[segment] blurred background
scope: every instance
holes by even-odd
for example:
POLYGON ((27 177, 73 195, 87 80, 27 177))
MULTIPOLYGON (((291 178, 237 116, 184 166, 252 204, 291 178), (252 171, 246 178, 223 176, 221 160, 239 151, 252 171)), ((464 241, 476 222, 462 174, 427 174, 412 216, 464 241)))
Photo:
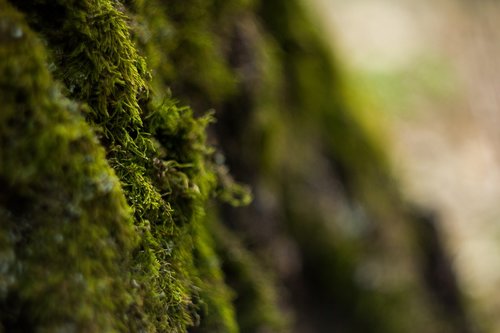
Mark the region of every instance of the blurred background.
POLYGON ((443 235, 465 295, 472 304, 472 311, 484 322, 488 322, 493 332, 500 332, 500 319, 497 314, 500 304, 500 264, 498 258, 500 251, 500 173, 499 158, 500 148, 499 113, 500 63, 500 3, 495 1, 417 0, 310 0, 310 7, 320 19, 319 24, 334 42, 335 52, 347 68, 353 84, 370 97, 370 103, 380 111, 378 115, 389 138, 389 153, 405 193, 413 200, 435 210, 440 217, 443 235))

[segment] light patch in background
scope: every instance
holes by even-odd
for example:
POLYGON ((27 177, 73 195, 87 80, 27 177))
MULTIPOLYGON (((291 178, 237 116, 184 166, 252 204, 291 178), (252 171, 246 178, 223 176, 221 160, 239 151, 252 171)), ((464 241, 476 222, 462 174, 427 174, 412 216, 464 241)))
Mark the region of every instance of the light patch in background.
POLYGON ((462 284, 478 321, 484 324, 487 332, 500 332, 500 317, 497 313, 500 302, 500 162, 500 41, 500 3, 493 1, 411 0, 312 0, 311 7, 323 20, 322 25, 328 30, 342 61, 349 67, 352 75, 359 78, 355 83, 367 94, 378 96, 381 108, 378 112, 389 118, 392 142, 388 145, 408 198, 436 210, 441 218, 442 228, 462 284), (432 81, 421 85, 419 76, 421 72, 430 74, 432 81))
POLYGON ((335 33, 339 43, 342 47, 341 51, 349 60, 352 65, 357 68, 373 70, 378 69, 382 70, 386 69, 391 70, 395 68, 407 66, 414 56, 419 54, 425 45, 423 33, 419 28, 414 16, 406 8, 403 1, 370 1, 356 0, 350 1, 314 0, 330 10, 320 12, 335 33))

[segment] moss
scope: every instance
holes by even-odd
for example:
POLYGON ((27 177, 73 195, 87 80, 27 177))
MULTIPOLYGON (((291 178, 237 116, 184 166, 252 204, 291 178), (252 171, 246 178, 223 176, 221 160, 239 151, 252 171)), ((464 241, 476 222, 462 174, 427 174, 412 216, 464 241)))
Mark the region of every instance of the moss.
POLYGON ((373 137, 356 110, 339 68, 323 40, 313 28, 301 1, 198 0, 194 1, 28 0, 10 1, 16 10, 0 0, 0 149, 0 326, 0 331, 157 332, 281 332, 302 328, 328 331, 333 327, 346 331, 420 331, 429 326, 445 332, 432 314, 412 261, 416 258, 407 222, 410 217, 390 173, 381 142, 373 137), (382 290, 355 279, 365 264, 388 257, 393 270, 406 274, 400 284, 382 283, 382 290), (247 209, 235 210, 220 201, 236 206, 250 203, 248 189, 235 183, 223 158, 208 142, 221 146, 233 174, 253 185, 256 201, 247 209), (293 325, 281 306, 287 300, 299 322, 293 325), (284 257, 296 263, 283 263, 274 250, 293 250, 284 257), (207 131, 214 118, 213 108, 220 123, 207 131))
POLYGON ((271 276, 256 259, 253 254, 248 251, 236 235, 226 228, 216 224, 213 228, 219 256, 221 259, 224 271, 228 277, 228 283, 236 293, 234 302, 236 310, 238 324, 242 333, 249 332, 289 332, 288 319, 279 308, 276 287, 271 276))
POLYGON ((193 332, 211 332, 232 333, 240 331, 233 304, 235 294, 232 289, 228 286, 221 268, 221 258, 216 251, 217 246, 211 231, 219 222, 210 213, 205 220, 207 224, 199 224, 197 232, 198 235, 195 254, 196 261, 199 272, 201 295, 202 310, 200 313, 200 326, 193 332))
POLYGON ((43 332, 62 330, 111 332, 124 329, 129 305, 133 300, 134 294, 130 292, 129 255, 137 240, 132 226, 131 213, 114 172, 110 167, 93 132, 80 114, 86 108, 63 97, 58 86, 52 79, 46 67, 45 49, 24 22, 23 17, 2 0, 0 6, 0 99, 2 106, 0 122, 0 181, 3 190, 0 199, 2 285, 0 295, 0 321, 5 331, 37 330, 43 332))
MULTIPOLYGON (((211 260, 210 248, 204 243, 209 241, 201 226, 206 200, 215 194, 217 178, 215 165, 211 161, 212 149, 206 145, 205 127, 210 122, 211 116, 195 119, 190 108, 180 107, 164 93, 155 95, 150 82, 151 76, 144 59, 138 52, 132 41, 126 16, 127 9, 113 4, 109 1, 87 1, 83 2, 61 1, 38 1, 35 5, 27 1, 20 1, 15 4, 25 13, 31 25, 44 39, 50 52, 52 75, 63 83, 63 94, 89 107, 81 109, 105 148, 108 162, 115 170, 134 217, 135 230, 141 241, 131 255, 130 272, 135 291, 133 299, 128 305, 128 329, 135 331, 185 331, 187 327, 197 324, 199 307, 205 300, 199 299, 203 283, 199 276, 210 276, 219 282, 221 291, 207 296, 206 302, 218 307, 213 311, 222 313, 220 320, 212 320, 234 332, 235 326, 229 302, 221 295, 226 295, 220 271, 212 267, 209 271, 204 260, 211 260)), ((221 197, 234 201, 230 184, 220 184, 221 197)), ((146 54, 158 54, 157 47, 144 42, 142 48, 146 54)), ((166 89, 162 84, 163 75, 153 84, 156 89, 166 89)), ((167 20, 157 14, 157 24, 166 24, 167 20)), ((154 70, 158 71, 161 61, 157 59, 154 70)), ((135 2, 136 10, 141 12, 141 3, 135 2)), ((155 33, 168 26, 155 27, 155 33)), ((134 23, 140 24, 140 14, 134 23)))
MULTIPOLYGON (((132 276, 139 287, 140 301, 133 304, 131 310, 137 317, 128 324, 136 330, 155 329, 166 331, 184 331, 186 326, 193 324, 195 291, 192 276, 194 270, 191 255, 191 238, 190 225, 185 222, 192 217, 182 214, 191 208, 191 216, 197 201, 207 192, 206 184, 198 181, 195 177, 189 178, 184 171, 192 174, 201 172, 197 150, 186 151, 182 161, 174 162, 160 152, 161 137, 154 142, 144 125, 142 117, 146 113, 140 108, 152 107, 147 105, 148 91, 144 61, 137 53, 131 42, 124 16, 107 1, 89 1, 76 4, 69 2, 39 4, 36 12, 31 13, 33 25, 39 28, 49 44, 56 67, 54 73, 65 85, 69 95, 79 101, 88 103, 91 110, 86 116, 101 136, 101 140, 106 147, 108 160, 115 169, 134 214, 136 227, 141 239, 140 245, 133 255, 132 276), (66 14, 60 17, 58 30, 42 28, 49 26, 53 9, 66 14)), ((153 112, 149 112, 148 119, 156 129, 163 127, 173 135, 179 134, 179 142, 189 139, 185 146, 194 145, 198 138, 195 133, 182 131, 182 115, 187 110, 179 110, 173 106, 166 108, 158 106, 157 113, 170 112, 178 114, 171 117, 155 117, 153 112)))
POLYGON ((149 59, 155 59, 151 64, 155 79, 169 86, 175 94, 191 105, 200 106, 199 101, 219 102, 234 92, 235 84, 235 79, 226 63, 225 56, 221 46, 220 25, 224 22, 217 17, 225 12, 224 8, 231 7, 232 1, 223 5, 212 0, 186 1, 172 1, 167 4, 157 1, 146 3, 138 1, 129 1, 131 10, 135 15, 136 21, 139 29, 135 29, 135 38, 149 59))
MULTIPOLYGON (((89 105, 86 116, 107 147, 107 155, 111 165, 115 168, 134 214, 137 230, 141 237, 141 244, 133 254, 132 270, 133 280, 138 286, 140 298, 132 304, 132 311, 143 319, 134 318, 129 324, 139 330, 141 326, 166 330, 184 330, 186 325, 193 323, 193 307, 192 300, 195 296, 192 278, 191 239, 192 235, 187 224, 195 213, 197 200, 207 195, 208 182, 201 175, 196 180, 201 161, 196 154, 199 148, 187 152, 180 163, 163 160, 159 148, 162 138, 154 142, 144 130, 139 104, 147 98, 146 75, 143 59, 138 56, 130 41, 123 15, 107 2, 72 4, 68 2, 55 5, 39 3, 36 11, 31 14, 33 27, 48 26, 52 9, 65 14, 55 23, 60 25, 58 30, 48 30, 45 36, 52 50, 52 59, 56 65, 55 73, 65 85, 68 95, 89 105), (182 170, 194 176, 190 179, 182 170), (172 216, 175 212, 177 218, 175 223, 172 216), (75 38, 67 39, 68 34, 75 38), (170 196, 168 202, 164 196, 170 196)), ((183 142, 186 149, 197 144, 199 130, 188 128, 199 123, 189 118, 189 111, 158 107, 159 112, 170 110, 177 113, 177 119, 150 116, 148 120, 156 133, 164 126, 163 135, 179 135, 178 142, 183 142)), ((201 122, 198 128, 203 128, 201 122)))

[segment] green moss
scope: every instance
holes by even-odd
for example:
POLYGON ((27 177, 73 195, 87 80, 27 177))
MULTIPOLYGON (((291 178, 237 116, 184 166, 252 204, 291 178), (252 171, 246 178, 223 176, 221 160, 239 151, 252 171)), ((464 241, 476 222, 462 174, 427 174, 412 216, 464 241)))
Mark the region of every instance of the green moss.
POLYGON ((187 325, 192 325, 195 308, 193 302, 197 290, 193 287, 192 240, 191 226, 185 222, 190 220, 197 202, 208 190, 202 177, 188 176, 201 174, 199 151, 195 146, 200 138, 196 135, 200 130, 184 131, 181 113, 187 112, 171 106, 167 108, 158 107, 156 113, 169 112, 178 114, 172 117, 155 117, 152 111, 147 114, 157 133, 164 126, 166 134, 176 135, 186 150, 183 157, 167 150, 160 152, 162 137, 154 141, 143 124, 144 109, 151 107, 147 100, 148 91, 144 61, 137 53, 131 42, 123 14, 106 1, 91 1, 75 4, 68 2, 39 4, 38 10, 31 15, 34 27, 48 27, 54 10, 65 13, 61 18, 57 30, 41 28, 41 32, 48 42, 56 68, 54 72, 65 84, 69 95, 79 101, 88 103, 91 110, 86 116, 101 136, 101 140, 106 147, 108 160, 115 169, 134 214, 136 227, 141 239, 140 245, 133 255, 132 276, 138 287, 139 301, 133 304, 131 310, 136 317, 128 324, 136 330, 153 329, 168 331, 184 331, 187 325), (183 159, 175 162, 164 154, 170 154, 183 159))
POLYGON ((0 331, 157 332, 284 332, 290 330, 289 319, 278 305, 286 299, 277 287, 289 288, 296 317, 309 329, 307 321, 330 322, 348 331, 409 331, 437 326, 411 263, 401 263, 401 258, 415 258, 407 224, 408 215, 394 183, 381 145, 364 126, 328 47, 313 28, 301 1, 196 0, 190 1, 131 0, 122 2, 107 0, 10 0, 17 10, 0 0, 0 231, 0 326, 0 331), (388 255, 394 268, 412 276, 398 285, 385 284, 386 290, 372 290, 355 279, 363 265, 388 255), (216 154, 208 141, 221 145, 235 174, 254 186, 257 200, 249 209, 234 211, 223 205, 214 208, 213 198, 236 206, 249 203, 248 189, 234 183, 220 152, 216 154), (280 239, 297 250, 295 270, 279 271, 273 251, 280 239), (207 134, 214 113, 196 116, 215 107, 220 122, 207 134), (332 304, 344 318, 329 317, 332 304))
POLYGON ((239 332, 239 326, 237 321, 233 304, 235 294, 226 283, 221 267, 221 261, 220 257, 216 252, 216 244, 212 236, 211 229, 219 222, 209 215, 206 220, 207 224, 199 224, 197 232, 198 236, 197 240, 195 256, 200 278, 201 295, 202 310, 200 314, 201 317, 200 326, 194 331, 199 332, 211 332, 230 333, 239 332))
POLYGON ((223 29, 219 25, 224 21, 218 19, 233 2, 223 5, 212 0, 198 0, 194 1, 172 1, 167 4, 157 1, 152 1, 147 4, 139 1, 129 1, 131 9, 135 16, 139 29, 135 29, 135 36, 139 46, 143 49, 148 59, 155 59, 151 64, 155 79, 171 87, 172 91, 186 102, 199 106, 199 101, 219 102, 234 92, 236 82, 226 63, 224 51, 221 46, 220 33, 223 29))
POLYGON ((2 186, 0 209, 2 283, 0 294, 0 321, 5 331, 37 330, 43 332, 63 330, 111 332, 124 329, 129 305, 135 296, 130 292, 129 255, 137 239, 133 231, 130 211, 115 174, 105 159, 105 154, 92 131, 80 114, 84 107, 68 100, 61 95, 60 88, 52 79, 46 67, 46 55, 43 47, 24 22, 21 16, 2 0, 0 6, 0 99, 2 106, 0 121, 0 182, 2 186))
MULTIPOLYGON (((206 201, 215 194, 217 178, 215 166, 211 161, 212 149, 206 145, 205 127, 211 120, 211 116, 195 119, 190 108, 180 107, 165 94, 155 95, 149 82, 151 77, 144 60, 139 54, 132 42, 125 16, 125 8, 115 6, 109 1, 88 1, 82 2, 60 1, 40 1, 35 5, 25 1, 15 3, 26 15, 31 25, 44 39, 50 52, 52 74, 64 84, 64 93, 78 102, 88 105, 84 113, 105 148, 109 164, 114 168, 133 213, 135 228, 141 242, 131 255, 130 272, 135 289, 134 299, 128 304, 128 329, 135 331, 154 331, 183 332, 190 326, 197 324, 199 307, 204 300, 199 298, 203 283, 199 277, 204 274, 221 281, 221 273, 215 269, 207 270, 205 260, 210 260, 210 249, 204 242, 207 238, 201 225, 206 201)), ((233 332, 235 327, 229 302, 215 293, 213 297, 207 296, 206 302, 219 307, 213 310, 224 314, 218 322, 233 332)), ((222 197, 233 201, 231 185, 221 184, 222 197)), ((144 41, 143 48, 146 54, 158 54, 154 47, 144 41)), ((158 89, 166 89, 162 84, 166 74, 153 84, 158 89)), ((168 21, 157 14, 156 24, 161 25, 168 21)), ((157 72, 162 62, 159 57, 153 64, 157 72)), ((155 36, 162 35, 157 32, 169 26, 157 26, 155 36)), ((221 295, 226 294, 223 283, 219 281, 221 295)), ((141 16, 137 16, 135 23, 139 25, 141 16)), ((140 10, 142 4, 134 3, 140 10)), ((186 39, 190 34, 183 34, 186 39)))
POLYGON ((277 293, 270 273, 263 269, 261 264, 256 259, 253 254, 248 251, 238 237, 226 228, 222 226, 213 225, 213 229, 219 256, 222 262, 224 270, 228 277, 228 284, 236 291, 236 296, 234 302, 236 309, 237 319, 241 332, 285 332, 289 331, 288 320, 284 315, 279 308, 277 293))

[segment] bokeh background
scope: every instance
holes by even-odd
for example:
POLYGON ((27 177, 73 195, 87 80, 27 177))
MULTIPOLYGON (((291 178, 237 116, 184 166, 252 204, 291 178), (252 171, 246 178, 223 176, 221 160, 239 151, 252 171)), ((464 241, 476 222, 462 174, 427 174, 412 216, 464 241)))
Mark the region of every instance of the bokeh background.
POLYGON ((328 33, 336 52, 346 66, 355 85, 369 95, 389 138, 390 155, 405 193, 414 200, 438 212, 447 245, 465 293, 473 305, 473 310, 481 319, 490 323, 493 332, 500 332, 500 319, 497 313, 500 305, 500 264, 497 257, 500 252, 500 171, 499 158, 500 148, 499 113, 500 83, 500 3, 494 1, 414 0, 310 0, 310 7, 320 19, 317 23, 328 33))

